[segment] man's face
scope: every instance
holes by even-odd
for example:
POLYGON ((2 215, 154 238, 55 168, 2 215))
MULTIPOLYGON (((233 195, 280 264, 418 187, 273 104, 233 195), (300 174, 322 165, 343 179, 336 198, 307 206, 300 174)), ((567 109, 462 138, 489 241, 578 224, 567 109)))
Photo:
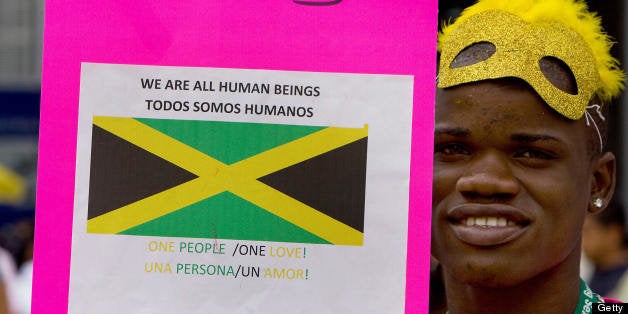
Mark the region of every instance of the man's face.
POLYGON ((580 237, 582 224, 587 211, 591 190, 591 163, 587 148, 587 129, 583 120, 573 121, 564 118, 551 111, 530 88, 515 82, 486 81, 438 91, 435 124, 432 253, 443 265, 446 272, 458 280, 473 285, 496 287, 515 285, 553 268, 568 258, 579 258, 580 237))

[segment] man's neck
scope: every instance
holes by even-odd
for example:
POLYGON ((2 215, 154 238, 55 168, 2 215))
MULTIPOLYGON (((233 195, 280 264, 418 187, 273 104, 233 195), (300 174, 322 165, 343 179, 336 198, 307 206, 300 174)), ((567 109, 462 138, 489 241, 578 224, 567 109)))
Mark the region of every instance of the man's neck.
POLYGON ((568 257, 563 263, 537 276, 515 286, 503 287, 483 287, 466 284, 458 281, 449 275, 445 268, 444 272, 448 310, 449 314, 494 313, 559 313, 572 314, 579 300, 580 288, 579 268, 577 259, 575 264, 572 258, 568 257))

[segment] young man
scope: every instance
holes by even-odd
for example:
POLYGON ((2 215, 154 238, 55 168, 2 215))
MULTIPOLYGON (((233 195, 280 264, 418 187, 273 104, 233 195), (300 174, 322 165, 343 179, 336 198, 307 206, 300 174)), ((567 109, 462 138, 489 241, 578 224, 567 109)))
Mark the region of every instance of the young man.
POLYGON ((623 85, 623 74, 609 54, 610 43, 601 30, 598 19, 587 10, 583 2, 572 0, 482 0, 462 13, 455 23, 445 28, 439 39, 440 57, 435 125, 432 254, 441 263, 448 313, 589 313, 592 303, 604 301, 589 289, 579 277, 579 269, 582 226, 586 215, 603 210, 612 196, 615 182, 615 156, 603 150, 605 118, 600 110, 604 102, 618 95, 623 85))

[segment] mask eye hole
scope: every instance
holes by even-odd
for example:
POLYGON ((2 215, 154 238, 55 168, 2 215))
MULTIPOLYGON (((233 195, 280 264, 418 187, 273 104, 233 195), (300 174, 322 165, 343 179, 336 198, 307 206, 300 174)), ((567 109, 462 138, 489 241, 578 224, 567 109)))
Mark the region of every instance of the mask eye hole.
POLYGON ((457 68, 472 65, 488 59, 496 52, 496 46, 489 42, 478 42, 466 47, 462 50, 457 55, 452 62, 449 67, 453 69, 453 68, 457 68))
POLYGON ((549 82, 559 89, 569 94, 574 95, 578 95, 578 89, 576 80, 574 74, 566 63, 560 59, 550 56, 545 56, 539 60, 539 65, 542 73, 549 82))

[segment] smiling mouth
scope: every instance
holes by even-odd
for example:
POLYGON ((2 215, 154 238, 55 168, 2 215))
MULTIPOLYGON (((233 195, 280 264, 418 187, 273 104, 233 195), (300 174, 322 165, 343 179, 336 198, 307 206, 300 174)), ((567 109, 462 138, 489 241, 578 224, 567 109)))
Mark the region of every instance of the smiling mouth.
POLYGON ((514 207, 501 205, 475 205, 471 204, 453 208, 449 213, 447 219, 454 234, 459 240, 469 245, 482 247, 502 245, 515 240, 523 235, 531 223, 531 219, 522 211, 514 207))

